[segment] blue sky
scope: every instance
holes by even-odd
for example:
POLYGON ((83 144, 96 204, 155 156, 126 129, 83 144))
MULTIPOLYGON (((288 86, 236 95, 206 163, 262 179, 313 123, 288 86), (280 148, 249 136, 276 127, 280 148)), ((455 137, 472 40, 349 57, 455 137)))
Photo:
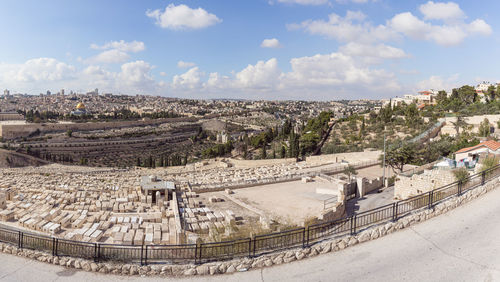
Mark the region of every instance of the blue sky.
POLYGON ((500 77, 495 63, 500 54, 495 46, 499 43, 497 32, 499 23, 495 16, 500 7, 499 1, 460 1, 450 2, 383 0, 257 0, 245 1, 223 0, 201 1, 20 1, 0 1, 0 87, 15 92, 35 94, 49 90, 56 92, 61 88, 82 92, 97 88, 104 92, 131 94, 147 94, 187 98, 230 98, 327 100, 351 98, 385 98, 426 89, 444 89, 485 80, 496 82, 500 77))

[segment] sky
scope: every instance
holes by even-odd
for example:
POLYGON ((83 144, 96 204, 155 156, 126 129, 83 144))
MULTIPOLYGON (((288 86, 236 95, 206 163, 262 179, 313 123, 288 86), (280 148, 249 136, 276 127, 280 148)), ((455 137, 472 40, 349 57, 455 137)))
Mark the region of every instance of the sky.
POLYGON ((84 0, 19 0, 0 2, 0 89, 8 89, 13 93, 39 94, 49 90, 55 93, 61 89, 82 93, 98 88, 100 93, 157 95, 169 97, 204 99, 220 98, 296 100, 382 99, 430 89, 441 90, 484 81, 496 82, 500 80, 500 70, 496 63, 500 57, 499 39, 500 19, 495 15, 500 8, 500 1, 458 1, 452 2, 397 0, 216 0, 205 1, 109 0, 104 1, 84 0))

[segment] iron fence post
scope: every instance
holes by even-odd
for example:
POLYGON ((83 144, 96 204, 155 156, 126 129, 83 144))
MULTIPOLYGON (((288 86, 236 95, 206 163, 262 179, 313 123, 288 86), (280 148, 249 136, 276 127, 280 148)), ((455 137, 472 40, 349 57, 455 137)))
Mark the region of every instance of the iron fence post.
POLYGON ((145 265, 143 264, 144 252, 144 245, 141 245, 141 255, 140 262, 141 266, 145 265))
POLYGON ((97 243, 94 243, 94 262, 98 262, 98 256, 97 258, 98 254, 97 243))
POLYGON ((429 193, 428 207, 429 209, 432 208, 433 195, 433 191, 432 189, 429 193))
POLYGON ((52 256, 55 256, 55 248, 56 246, 55 243, 56 245, 55 240, 56 240, 54 236, 52 239, 52 256))
POLYGON ((147 263, 148 257, 148 245, 146 245, 145 248, 144 264, 144 265, 148 265, 148 261, 147 263))
POLYGON ((356 221, 357 215, 355 215, 351 217, 351 235, 354 235, 356 232, 356 221))
POLYGON ((249 238, 248 251, 248 255, 250 259, 252 257, 252 253, 251 249, 252 245, 252 238, 249 238))
POLYGON ((485 171, 483 171, 481 177, 482 177, 481 180, 481 185, 483 186, 485 183, 485 171))
POLYGON ((462 181, 461 179, 458 183, 458 196, 460 196, 462 192, 462 181))
POLYGON ((97 254, 97 261, 99 262, 101 259, 101 244, 97 244, 98 253, 97 254))
POLYGON ((195 248, 195 264, 198 264, 198 258, 197 260, 198 254, 198 245, 200 244, 196 243, 195 248))
POLYGON ((309 247, 310 233, 310 228, 308 225, 307 229, 307 233, 306 234, 307 238, 306 243, 306 247, 309 247))
POLYGON ((305 236, 306 228, 304 227, 302 231, 302 248, 305 248, 305 238, 306 240, 305 236))
POLYGON ((23 233, 20 231, 18 231, 18 248, 21 249, 22 249, 23 245, 23 233))
POLYGON ((398 210, 399 202, 395 202, 394 204, 393 202, 393 222, 397 220, 398 216, 398 210))
POLYGON ((201 265, 202 261, 203 255, 202 249, 203 251, 203 243, 201 243, 199 247, 199 262, 201 265))
POLYGON ((396 203, 393 203, 392 206, 392 220, 393 222, 396 221, 396 203))
POLYGON ((253 237, 253 257, 255 257, 256 253, 256 237, 253 237))

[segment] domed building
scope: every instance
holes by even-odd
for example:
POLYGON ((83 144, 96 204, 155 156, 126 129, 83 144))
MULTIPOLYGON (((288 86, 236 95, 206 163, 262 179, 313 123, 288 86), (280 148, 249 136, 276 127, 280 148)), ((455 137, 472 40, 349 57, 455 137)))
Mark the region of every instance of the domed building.
POLYGON ((79 102, 76 107, 77 110, 85 110, 85 105, 81 102, 79 102))
POLYGON ((88 113, 85 106, 82 102, 79 102, 77 105, 75 110, 71 112, 71 115, 80 116, 88 114, 88 113))

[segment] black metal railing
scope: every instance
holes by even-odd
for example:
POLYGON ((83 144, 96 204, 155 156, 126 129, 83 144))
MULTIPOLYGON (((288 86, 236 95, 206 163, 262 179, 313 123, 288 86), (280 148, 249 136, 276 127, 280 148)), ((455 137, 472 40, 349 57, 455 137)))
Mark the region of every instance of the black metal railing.
POLYGON ((372 226, 399 219, 421 209, 431 208, 438 203, 455 196, 459 196, 468 191, 483 185, 489 180, 500 175, 500 164, 492 168, 473 175, 465 179, 435 189, 428 192, 373 209, 336 220, 316 224, 301 228, 230 241, 179 245, 124 245, 93 243, 66 240, 13 229, 5 227, 0 227, 0 241, 22 248, 51 252, 53 256, 68 256, 98 261, 116 261, 146 265, 152 263, 184 263, 189 262, 200 263, 244 257, 252 257, 277 251, 300 247, 308 247, 326 239, 357 233, 372 226))

